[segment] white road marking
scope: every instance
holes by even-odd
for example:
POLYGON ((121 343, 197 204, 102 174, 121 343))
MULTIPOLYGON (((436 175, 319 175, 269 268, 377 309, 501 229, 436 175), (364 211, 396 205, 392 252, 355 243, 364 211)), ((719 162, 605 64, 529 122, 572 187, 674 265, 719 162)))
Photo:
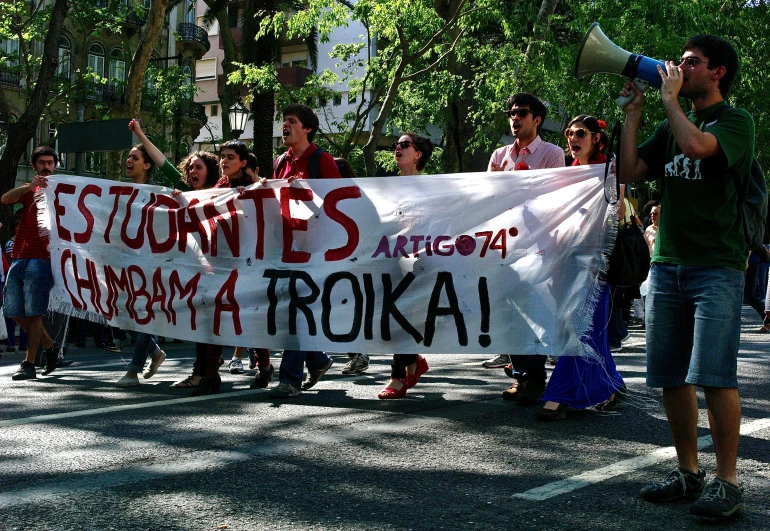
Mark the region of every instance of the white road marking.
MULTIPOLYGON (((626 474, 676 457, 675 447, 671 446, 659 449, 645 455, 618 462, 611 465, 587 472, 519 493, 515 493, 511 497, 534 501, 543 501, 617 476, 626 474)), ((741 425, 741 435, 747 435, 770 427, 770 418, 763 418, 741 425)), ((698 449, 701 450, 713 445, 711 435, 698 437, 698 449)))

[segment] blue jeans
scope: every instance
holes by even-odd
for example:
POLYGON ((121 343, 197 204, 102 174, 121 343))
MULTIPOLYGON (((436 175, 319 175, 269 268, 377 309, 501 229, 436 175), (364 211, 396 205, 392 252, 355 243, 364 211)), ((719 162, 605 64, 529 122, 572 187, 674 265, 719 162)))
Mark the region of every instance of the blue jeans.
POLYGON ((326 353, 321 351, 312 351, 284 350, 280 365, 279 382, 286 383, 299 387, 304 379, 303 366, 307 365, 308 372, 322 369, 329 363, 330 359, 326 353))
POLYGON ((134 346, 132 361, 127 368, 128 373, 129 372, 141 373, 144 369, 148 355, 154 352, 158 349, 157 345, 151 335, 137 331, 134 346))
POLYGON ((720 267, 688 266, 654 263, 650 272, 646 305, 647 385, 651 387, 677 387, 689 384, 705 387, 720 387, 737 388, 737 357, 739 344, 744 276, 741 271, 720 267))
POLYGON ((49 293, 53 285, 53 278, 51 268, 51 263, 49 259, 31 258, 14 260, 8 272, 4 289, 4 315, 8 317, 23 317, 42 316, 48 314, 49 293))

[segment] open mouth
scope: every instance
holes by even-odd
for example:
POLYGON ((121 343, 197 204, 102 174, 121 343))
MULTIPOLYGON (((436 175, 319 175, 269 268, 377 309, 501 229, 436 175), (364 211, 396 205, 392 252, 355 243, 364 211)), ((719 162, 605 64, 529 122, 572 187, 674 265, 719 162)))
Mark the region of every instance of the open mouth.
POLYGON ((288 128, 284 128, 282 131, 283 138, 284 137, 288 137, 290 134, 290 130, 288 128))

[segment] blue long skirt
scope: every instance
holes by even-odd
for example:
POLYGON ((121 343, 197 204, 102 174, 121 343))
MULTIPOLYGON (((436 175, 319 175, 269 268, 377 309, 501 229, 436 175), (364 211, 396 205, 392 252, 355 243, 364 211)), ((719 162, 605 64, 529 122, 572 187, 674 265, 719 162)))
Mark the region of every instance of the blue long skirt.
POLYGON ((593 348, 599 354, 599 359, 589 358, 581 356, 561 356, 553 371, 542 400, 566 404, 575 409, 589 408, 606 400, 624 384, 610 352, 607 331, 607 325, 610 313, 610 288, 606 285, 601 292, 599 301, 594 312, 592 327, 582 341, 593 348))

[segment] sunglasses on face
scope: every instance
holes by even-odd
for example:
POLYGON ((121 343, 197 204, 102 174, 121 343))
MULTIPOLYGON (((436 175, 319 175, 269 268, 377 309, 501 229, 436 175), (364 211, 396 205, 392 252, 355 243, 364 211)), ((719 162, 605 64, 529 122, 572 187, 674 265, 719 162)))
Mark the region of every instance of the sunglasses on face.
POLYGON ((394 150, 398 147, 402 148, 400 149, 405 149, 414 144, 410 141, 397 141, 399 142, 394 142, 391 147, 392 150, 394 150))
POLYGON ((679 65, 684 65, 691 68, 696 66, 701 63, 707 63, 709 62, 694 56, 687 56, 689 57, 682 58, 679 65))
POLYGON ((577 129, 569 129, 565 130, 564 134, 566 138, 571 139, 575 136, 582 139, 583 138, 590 134, 590 132, 582 128, 577 129))
POLYGON ((527 109, 510 109, 512 110, 503 111, 505 115, 510 118, 516 116, 522 119, 526 118, 532 112, 527 109))

